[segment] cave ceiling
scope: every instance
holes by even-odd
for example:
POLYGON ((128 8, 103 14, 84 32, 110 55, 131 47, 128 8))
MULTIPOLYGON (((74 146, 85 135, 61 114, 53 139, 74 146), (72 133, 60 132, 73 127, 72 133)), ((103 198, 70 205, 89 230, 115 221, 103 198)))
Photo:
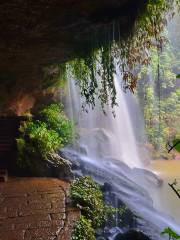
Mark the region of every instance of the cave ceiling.
POLYGON ((61 63, 73 59, 78 53, 80 54, 90 50, 93 45, 103 42, 109 27, 117 21, 122 34, 126 34, 131 30, 140 10, 146 3, 146 1, 122 0, 40 0, 36 1, 30 0, 8 0, 4 1, 0 1, 0 50, 1 54, 0 61, 0 102, 0 107, 7 102, 6 95, 10 98, 15 97, 20 93, 33 91, 39 88, 39 83, 41 76, 41 71, 44 66, 54 63, 61 63))

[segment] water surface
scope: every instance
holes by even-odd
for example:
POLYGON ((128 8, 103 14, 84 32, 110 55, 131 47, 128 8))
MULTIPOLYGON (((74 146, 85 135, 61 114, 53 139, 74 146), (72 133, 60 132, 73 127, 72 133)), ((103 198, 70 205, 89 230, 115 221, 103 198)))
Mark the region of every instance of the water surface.
POLYGON ((168 215, 173 216, 176 221, 180 224, 180 200, 178 197, 170 187, 167 183, 172 183, 176 179, 178 183, 177 187, 180 189, 180 160, 157 160, 151 162, 151 169, 157 173, 163 180, 163 184, 158 189, 154 189, 154 203, 155 207, 159 209, 159 210, 167 213, 168 215))

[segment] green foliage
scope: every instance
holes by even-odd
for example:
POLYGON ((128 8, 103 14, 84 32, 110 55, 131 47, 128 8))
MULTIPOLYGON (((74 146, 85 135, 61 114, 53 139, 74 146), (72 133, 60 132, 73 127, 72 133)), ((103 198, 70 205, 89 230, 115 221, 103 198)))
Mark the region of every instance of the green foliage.
POLYGON ((75 77, 77 83, 81 90, 81 94, 85 99, 83 104, 83 108, 87 104, 93 107, 95 106, 95 102, 96 96, 100 100, 103 110, 105 105, 111 98, 111 103, 112 107, 116 105, 115 96, 116 92, 114 84, 113 74, 115 73, 115 69, 113 57, 111 53, 111 49, 109 46, 105 46, 94 52, 91 55, 84 58, 78 58, 68 63, 67 68, 71 74, 75 77))
POLYGON ((92 227, 92 223, 89 219, 88 221, 84 216, 81 216, 79 220, 78 220, 76 224, 72 235, 71 240, 94 240, 96 239, 95 235, 95 231, 92 227))
POLYGON ((180 139, 174 139, 173 142, 173 146, 180 154, 180 139))
POLYGON ((42 89, 46 89, 50 87, 63 87, 66 80, 66 65, 64 64, 52 64, 52 65, 44 67, 43 70, 43 75, 42 89))
POLYGON ((72 183, 70 191, 70 194, 74 204, 80 207, 82 214, 83 215, 88 219, 92 221, 92 224, 93 228, 97 228, 103 225, 106 221, 116 210, 110 206, 105 205, 103 199, 103 194, 101 190, 100 191, 100 186, 95 182, 93 181, 91 177, 85 176, 87 177, 82 177, 77 179, 72 183))
POLYGON ((37 157, 45 159, 50 154, 62 147, 61 143, 61 139, 59 135, 53 130, 48 130, 46 124, 37 120, 35 121, 31 121, 23 122, 21 125, 20 130, 21 134, 19 138, 17 139, 18 161, 18 165, 21 167, 25 167, 29 165, 31 165, 31 159, 37 157))
POLYGON ((68 119, 62 110, 62 106, 61 108, 58 104, 51 104, 43 109, 39 112, 39 116, 40 120, 46 123, 48 129, 53 130, 58 134, 61 139, 61 145, 66 145, 70 143, 73 139, 73 126, 72 122, 68 119))
POLYGON ((175 240, 176 239, 180 239, 180 235, 179 235, 174 231, 170 228, 168 227, 169 228, 165 228, 163 232, 160 234, 165 235, 167 234, 169 237, 169 239, 175 240))
MULTIPOLYGON (((158 50, 162 49, 163 44, 166 43, 166 37, 162 34, 167 23, 167 20, 173 17, 176 5, 180 3, 175 0, 149 0, 147 4, 147 8, 137 21, 135 25, 134 30, 130 37, 125 39, 121 38, 121 36, 117 39, 107 40, 106 44, 100 45, 98 49, 92 49, 88 56, 86 55, 82 58, 77 58, 66 65, 67 74, 71 73, 75 77, 76 81, 80 88, 81 94, 84 98, 83 108, 87 104, 94 107, 96 97, 100 100, 103 110, 105 105, 110 103, 112 107, 116 105, 116 92, 113 77, 115 72, 121 72, 124 82, 124 86, 125 90, 128 89, 133 93, 136 86, 138 77, 135 73, 138 66, 146 66, 150 64, 151 58, 148 53, 149 49, 154 45, 158 50)), ((170 78, 174 78, 174 75, 170 76, 171 72, 166 71, 166 73, 170 78)))
POLYGON ((47 127, 46 123, 38 121, 27 122, 25 125, 24 132, 23 131, 24 137, 24 139, 26 139, 28 150, 33 153, 35 153, 37 152, 44 157, 46 157, 48 154, 53 152, 57 150, 62 146, 61 143, 62 142, 61 138, 58 134, 58 133, 53 130, 49 130, 47 127))
POLYGON ((21 123, 20 130, 20 134, 19 138, 17 138, 18 162, 17 162, 20 167, 29 168, 33 167, 35 164, 34 159, 40 158, 41 159, 47 159, 49 154, 51 154, 55 152, 61 148, 65 145, 71 142, 73 135, 73 127, 71 123, 67 118, 61 109, 57 104, 52 104, 46 107, 40 111, 39 116, 39 120, 30 119, 21 123))
MULTIPOLYGON (((137 89, 137 93, 141 108, 144 116, 145 122, 145 126, 149 143, 153 146, 154 150, 153 155, 154 158, 172 158, 173 153, 169 156, 166 146, 168 139, 174 139, 178 132, 180 127, 180 121, 179 123, 180 113, 180 89, 177 83, 176 74, 174 73, 175 65, 178 59, 178 55, 174 51, 174 46, 169 42, 164 49, 162 53, 158 53, 156 48, 151 48, 150 54, 152 59, 152 63, 150 67, 142 67, 140 71, 140 76, 138 76, 142 79, 138 82, 137 89)), ((168 32, 165 33, 168 35, 168 32)))
POLYGON ((19 137, 21 138, 16 139, 17 148, 18 156, 18 164, 21 166, 24 159, 24 154, 26 145, 25 141, 23 137, 19 137))
POLYGON ((179 74, 175 76, 177 77, 175 78, 180 78, 180 74, 179 74))
POLYGON ((77 223, 71 240, 91 240, 95 239, 95 229, 103 226, 108 220, 112 220, 115 213, 119 213, 122 217, 126 210, 125 206, 121 209, 117 209, 105 204, 103 200, 103 194, 101 190, 99 185, 89 176, 84 176, 86 177, 81 177, 76 179, 71 185, 70 194, 73 204, 81 210, 82 215, 80 219, 77 223))

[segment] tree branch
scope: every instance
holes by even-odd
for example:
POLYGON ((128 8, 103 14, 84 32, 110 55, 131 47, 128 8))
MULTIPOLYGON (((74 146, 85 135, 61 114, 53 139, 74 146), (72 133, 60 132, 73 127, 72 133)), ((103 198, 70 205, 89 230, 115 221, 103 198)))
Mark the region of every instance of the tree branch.
POLYGON ((167 149, 169 154, 179 143, 180 145, 180 140, 178 141, 173 145, 172 144, 172 147, 170 143, 167 144, 167 149), (168 149, 168 147, 169 147, 169 148, 168 149))
POLYGON ((177 182, 175 180, 175 182, 171 184, 169 182, 168 184, 179 198, 180 198, 180 193, 179 192, 175 187, 175 186, 177 182))

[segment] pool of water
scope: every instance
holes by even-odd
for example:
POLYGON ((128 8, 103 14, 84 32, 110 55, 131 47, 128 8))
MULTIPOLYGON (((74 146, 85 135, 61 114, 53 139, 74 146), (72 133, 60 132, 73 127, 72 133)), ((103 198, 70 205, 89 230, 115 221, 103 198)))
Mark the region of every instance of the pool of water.
POLYGON ((179 188, 180 190, 180 160, 155 160, 157 161, 152 161, 151 164, 150 168, 163 180, 163 184, 158 188, 152 190, 152 194, 154 195, 154 206, 161 211, 165 212, 176 220, 176 222, 180 224, 180 199, 169 186, 168 183, 172 183, 176 179, 178 183, 177 188, 179 188))

